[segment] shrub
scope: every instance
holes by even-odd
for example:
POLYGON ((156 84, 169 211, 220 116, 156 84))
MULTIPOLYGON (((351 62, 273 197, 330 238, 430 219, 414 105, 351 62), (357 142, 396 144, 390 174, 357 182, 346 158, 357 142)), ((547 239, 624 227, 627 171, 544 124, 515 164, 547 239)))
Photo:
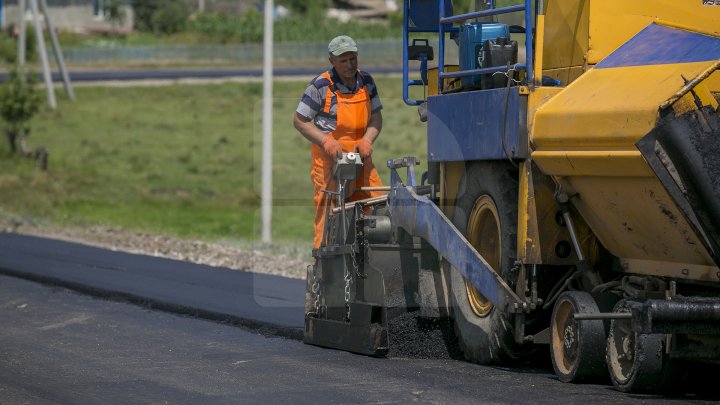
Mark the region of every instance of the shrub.
POLYGON ((262 38, 262 23, 260 14, 255 10, 250 10, 252 11, 242 16, 219 13, 201 13, 190 23, 190 30, 223 43, 234 42, 256 42, 262 38))
POLYGON ((153 33, 171 34, 184 31, 186 27, 188 19, 190 15, 190 9, 184 2, 178 1, 166 0, 161 2, 160 6, 152 15, 152 21, 153 33))
POLYGON ((190 15, 190 9, 184 1, 172 0, 132 0, 132 5, 135 15, 135 28, 140 31, 151 32, 165 34, 170 34, 183 31, 187 25, 187 21, 190 15))
MULTIPOLYGON (((9 64, 13 64, 17 63, 17 35, 15 25, 11 24, 6 31, 0 31, 0 59, 9 64)), ((34 31, 32 27, 26 26, 26 61, 35 61, 37 57, 36 46, 36 40, 34 31)))
POLYGON ((124 7, 124 0, 111 0, 106 4, 105 11, 105 19, 109 22, 116 28, 121 27, 125 23, 126 19, 126 13, 124 7))
MULTIPOLYGON (((308 16, 294 14, 289 17, 278 20, 274 23, 274 40, 278 42, 299 41, 327 41, 337 35, 345 34, 357 39, 400 37, 401 28, 379 23, 370 23, 351 21, 344 23, 334 19, 322 18, 313 18, 312 29, 308 30, 308 16)), ((263 18, 262 13, 255 9, 250 9, 242 16, 214 13, 200 13, 189 25, 190 31, 198 33, 213 41, 224 43, 255 43, 262 42, 263 36, 263 18)))
POLYGON ((35 86, 37 80, 35 74, 26 74, 15 69, 9 72, 8 80, 0 86, 0 115, 7 125, 5 131, 10 147, 13 152, 17 149, 16 142, 18 136, 22 130, 26 129, 28 121, 38 112, 40 104, 40 96, 35 86))
POLYGON ((306 15, 317 15, 321 14, 330 6, 331 2, 328 0, 278 0, 277 4, 286 6, 287 7, 294 12, 306 15))
POLYGON ((131 5, 133 9, 135 17, 134 20, 134 26, 136 30, 148 32, 152 30, 152 15, 158 9, 159 0, 132 0, 131 5))

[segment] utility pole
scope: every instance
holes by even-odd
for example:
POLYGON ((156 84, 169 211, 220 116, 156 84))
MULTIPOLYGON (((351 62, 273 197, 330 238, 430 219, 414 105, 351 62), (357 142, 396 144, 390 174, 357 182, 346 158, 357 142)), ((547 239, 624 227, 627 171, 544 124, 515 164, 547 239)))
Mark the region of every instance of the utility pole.
POLYGON ((262 175, 261 210, 262 234, 262 243, 271 243, 272 203, 272 116, 273 68, 273 0, 265 0, 264 15, 264 43, 263 73, 263 114, 262 175))
MULTIPOLYGON (((18 4, 19 16, 18 27, 19 31, 18 36, 18 47, 17 51, 18 63, 18 68, 23 69, 25 64, 26 46, 26 31, 25 22, 26 0, 19 0, 18 4)), ((19 73, 24 74, 22 71, 19 73)))
MULTIPOLYGON (((48 105, 53 109, 57 108, 57 103, 53 86, 50 68, 41 24, 39 15, 42 10, 55 57, 61 74, 67 95, 72 100, 76 99, 65 64, 59 42, 50 18, 46 0, 29 0, 32 15, 38 50, 42 65, 44 82, 47 90, 48 105)), ((26 59, 26 35, 25 28, 26 0, 18 0, 19 18, 18 48, 17 52, 18 58, 18 69, 24 74, 26 59)))
POLYGON ((47 54, 41 25, 40 25, 38 5, 38 0, 30 0, 31 9, 33 16, 33 20, 38 48, 38 51, 41 59, 43 70, 43 77, 47 90, 48 104, 53 109, 57 109, 57 103, 53 86, 47 54))
POLYGON ((44 15, 46 27, 50 37, 57 65, 60 71, 66 93, 71 100, 75 100, 75 96, 64 61, 58 38, 50 18, 46 0, 40 0, 40 4, 44 15))

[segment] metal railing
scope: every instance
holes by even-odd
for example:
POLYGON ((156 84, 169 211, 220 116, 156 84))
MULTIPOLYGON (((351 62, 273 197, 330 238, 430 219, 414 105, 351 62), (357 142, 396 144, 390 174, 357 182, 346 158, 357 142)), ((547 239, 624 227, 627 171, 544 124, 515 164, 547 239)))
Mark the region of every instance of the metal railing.
MULTIPOLYGON (((458 78, 513 70, 526 72, 526 83, 531 86, 534 84, 533 57, 533 32, 534 24, 532 0, 524 0, 524 4, 499 8, 495 8, 494 0, 489 0, 489 9, 469 13, 451 16, 446 16, 445 1, 438 1, 439 7, 437 31, 415 30, 410 27, 408 18, 409 10, 409 0, 404 0, 403 41, 403 61, 403 98, 406 104, 417 105, 423 102, 423 100, 411 100, 408 95, 409 87, 426 84, 421 80, 408 80, 408 32, 438 32, 438 93, 442 92, 445 79, 450 78, 458 78), (452 72, 444 72, 445 64, 445 33, 459 31, 451 24, 474 19, 516 12, 525 11, 525 52, 526 56, 524 64, 517 64, 510 66, 500 66, 452 72)), ((539 3, 535 0, 535 9, 539 3)))
MULTIPOLYGON (((66 61, 74 65, 88 65, 115 62, 156 62, 171 61, 206 62, 210 63, 219 61, 242 65, 261 65, 263 49, 261 44, 230 44, 226 45, 182 45, 160 46, 102 46, 67 48, 63 49, 63 54, 66 61)), ((274 59, 279 66, 283 64, 324 67, 328 65, 327 42, 293 42, 289 43, 275 43, 274 59)), ((402 39, 358 40, 361 66, 399 66, 402 56, 402 39)))

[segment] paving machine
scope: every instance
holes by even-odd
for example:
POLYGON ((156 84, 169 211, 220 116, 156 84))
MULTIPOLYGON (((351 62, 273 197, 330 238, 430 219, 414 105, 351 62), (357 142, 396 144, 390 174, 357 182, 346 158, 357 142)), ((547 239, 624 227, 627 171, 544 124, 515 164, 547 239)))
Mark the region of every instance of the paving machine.
MULTIPOLYGON (((404 97, 407 104, 418 106, 421 119, 427 121, 428 163, 422 177, 415 172, 420 162, 410 156, 388 161, 391 177, 386 197, 344 204, 345 188, 331 191, 335 202, 327 207, 326 233, 321 247, 312 252, 318 263, 309 269, 304 342, 374 356, 386 356, 395 343, 393 320, 411 313, 418 319, 451 319, 458 345, 466 359, 483 364, 511 364, 526 360, 548 348, 557 377, 566 382, 610 380, 621 392, 659 391, 685 381, 689 370, 720 365, 720 10, 717 2, 698 0, 553 0, 485 1, 483 9, 462 14, 454 10, 451 0, 404 0, 404 97), (459 48, 458 64, 445 63, 446 45, 453 40, 459 48), (423 87, 427 96, 416 100, 409 97, 411 86, 423 87), (419 66, 418 79, 410 79, 410 67, 419 66), (437 54, 429 44, 437 40, 437 54)), ((337 165, 338 185, 353 181, 358 156, 345 156, 337 165)))

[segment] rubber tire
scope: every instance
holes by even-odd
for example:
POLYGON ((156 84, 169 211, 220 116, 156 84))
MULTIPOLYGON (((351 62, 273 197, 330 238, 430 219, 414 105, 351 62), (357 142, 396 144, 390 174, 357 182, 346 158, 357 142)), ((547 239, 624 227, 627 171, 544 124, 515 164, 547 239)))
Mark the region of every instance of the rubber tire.
MULTIPOLYGON (((665 366, 668 359, 665 353, 665 338, 663 334, 640 334, 633 331, 634 339, 633 349, 634 353, 632 363, 628 365, 630 370, 624 370, 617 360, 618 356, 616 339, 621 323, 625 324, 625 328, 630 328, 630 320, 612 320, 606 347, 606 355, 608 370, 614 387, 619 391, 627 393, 648 393, 661 392, 666 382, 667 367, 665 366), (625 371, 627 376, 618 376, 625 371)), ((616 305, 614 312, 630 312, 627 302, 623 300, 616 305)))
POLYGON ((606 342, 605 328, 602 320, 592 320, 576 321, 569 319, 575 313, 587 314, 600 312, 597 304, 592 296, 587 292, 575 291, 566 291, 559 296, 554 306, 551 321, 551 341, 550 348, 553 367, 560 381, 570 383, 607 381, 608 372, 605 360, 605 354, 602 349, 606 342), (574 360, 570 360, 562 345, 566 343, 564 335, 568 326, 573 326, 576 341, 574 360), (557 327, 560 322, 565 326, 560 331, 557 327))
MULTIPOLYGON (((495 204, 500 222, 501 238, 501 264, 500 274, 507 281, 512 267, 515 261, 516 249, 518 181, 513 173, 517 171, 507 162, 493 162, 483 161, 470 164, 461 182, 456 202, 453 223, 463 235, 467 235, 468 220, 475 203, 482 195, 489 195, 495 204)), ((507 314, 494 306, 486 317, 478 317, 473 311, 468 300, 465 280, 457 270, 453 269, 450 273, 450 299, 455 331, 460 348, 467 360, 481 364, 507 365, 513 363, 524 355, 514 339, 514 326, 507 314)))

